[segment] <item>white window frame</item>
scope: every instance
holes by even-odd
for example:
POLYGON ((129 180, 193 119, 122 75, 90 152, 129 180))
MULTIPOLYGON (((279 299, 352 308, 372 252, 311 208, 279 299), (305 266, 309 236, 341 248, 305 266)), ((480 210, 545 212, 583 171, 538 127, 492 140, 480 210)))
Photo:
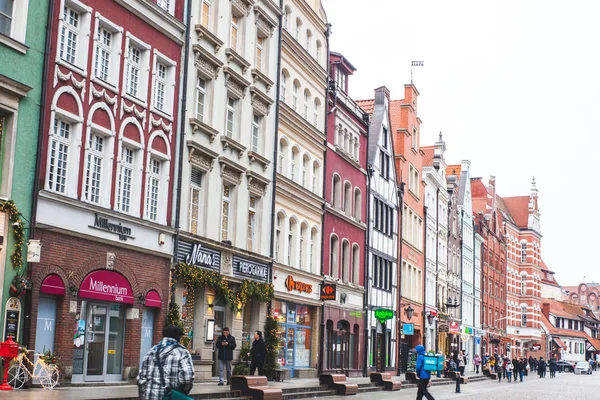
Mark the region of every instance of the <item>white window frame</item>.
MULTIPOLYGON (((140 210, 142 201, 142 185, 136 184, 134 183, 142 180, 143 169, 144 163, 143 144, 132 140, 122 135, 121 134, 118 140, 120 145, 118 150, 117 163, 116 200, 114 204, 114 210, 126 214, 138 217, 142 215, 140 210), (120 207, 119 186, 118 188, 121 171, 121 164, 123 149, 125 147, 134 151, 133 155, 134 159, 132 174, 132 185, 130 211, 126 212, 120 207)), ((137 122, 132 124, 140 131, 143 131, 137 122)))
POLYGON ((254 113, 253 117, 251 129, 251 151, 256 152, 254 153, 259 153, 260 149, 261 128, 262 124, 262 118, 254 113))
POLYGON ((175 5, 176 0, 157 0, 156 4, 157 4, 158 7, 172 15, 174 15, 175 5))
POLYGON ((49 190, 62 194, 67 194, 69 187, 69 168, 71 164, 71 156, 73 145, 73 137, 75 134, 74 124, 61 116, 53 119, 51 126, 50 142, 48 147, 49 151, 48 158, 48 176, 47 183, 49 190), (53 163, 53 159, 59 159, 55 156, 53 157, 52 154, 55 150, 58 154, 58 147, 62 145, 66 147, 66 167, 61 169, 65 172, 59 176, 61 180, 64 178, 64 183, 57 184, 57 175, 58 163, 53 163), (63 130, 61 129, 64 127, 68 127, 68 137, 66 138, 57 133, 63 130), (55 172, 52 175, 54 179, 51 184, 50 179, 50 168, 55 172), (57 185, 64 189, 56 189, 57 185))
POLYGON ((226 97, 225 120, 225 136, 232 138, 237 137, 237 120, 236 122, 238 112, 239 100, 233 97, 229 96, 226 97), (229 122, 231 119, 231 129, 229 129, 229 122))
POLYGON ((91 124, 86 133, 86 138, 84 158, 84 168, 82 197, 82 201, 108 208, 110 208, 111 189, 113 164, 112 160, 114 152, 114 133, 107 129, 94 124, 91 124), (101 157, 101 168, 99 194, 99 198, 98 202, 94 202, 90 197, 92 193, 88 193, 87 181, 90 170, 90 157, 101 157), (103 138, 103 148, 101 153, 90 147, 89 139, 93 136, 97 136, 103 138))
MULTIPOLYGON (((153 149, 149 148, 148 153, 146 157, 147 161, 146 166, 146 192, 144 195, 144 215, 145 219, 162 224, 166 224, 168 192, 170 172, 170 156, 159 152, 153 149), (151 178, 159 178, 159 191, 158 202, 157 219, 153 221, 150 217, 149 202, 149 182, 151 178), (158 176, 152 173, 151 168, 153 159, 160 162, 160 173, 158 176)), ((153 134, 147 145, 151 146, 154 135, 153 134)), ((165 144, 169 142, 163 137, 165 144)))
POLYGON ((208 95, 207 88, 209 84, 209 81, 203 77, 198 76, 196 82, 196 93, 195 110, 194 117, 204 123, 207 119, 207 112, 208 108, 207 105, 207 101, 208 95), (204 87, 200 84, 200 80, 204 82, 204 87), (200 116, 199 109, 202 108, 202 113, 200 116), (200 98, 202 96, 203 100, 204 101, 200 102, 200 98), (202 105, 200 108, 200 104, 202 105))
POLYGON ((128 100, 133 102, 143 107, 147 107, 148 93, 148 86, 150 70, 150 45, 149 45, 133 36, 128 32, 126 32, 126 38, 124 58, 124 69, 122 79, 122 86, 121 95, 128 100), (130 46, 134 46, 140 50, 140 57, 138 83, 138 91, 137 96, 130 95, 128 92, 127 84, 129 72, 129 50, 130 46))
POLYGON ((318 128, 318 124, 320 111, 320 105, 317 98, 315 98, 313 104, 313 125, 317 128, 318 128))
POLYGON ((128 146, 122 146, 120 150, 116 187, 116 201, 115 206, 118 211, 128 214, 131 214, 132 210, 134 187, 134 181, 136 157, 136 153, 137 149, 132 148, 128 146), (130 179, 128 191, 129 192, 128 196, 128 210, 125 209, 123 199, 127 197, 122 194, 127 191, 121 186, 124 181, 125 171, 129 171, 130 175, 130 179), (131 153, 131 162, 126 160, 125 155, 129 150, 131 153))
POLYGON ((229 34, 229 40, 230 48, 239 54, 240 54, 240 43, 241 35, 240 22, 241 18, 233 13, 231 13, 230 27, 229 34), (233 35, 234 29, 236 34, 235 37, 235 41, 233 35), (234 18, 237 19, 237 22, 234 22, 234 18))
POLYGON ((220 214, 220 237, 221 241, 232 240, 232 221, 234 214, 232 208, 232 192, 236 186, 224 183, 221 189, 221 206, 219 216, 220 214), (224 204, 228 204, 226 217, 227 219, 227 226, 225 229, 223 222, 225 216, 223 212, 224 204), (225 190, 227 188, 229 189, 227 194, 225 194, 225 190))
POLYGON ((260 71, 266 70, 265 65, 265 47, 267 39, 258 35, 257 35, 256 39, 256 43, 255 50, 256 51, 255 58, 255 68, 260 71))
POLYGON ((287 81, 288 77, 286 75, 284 71, 282 71, 281 74, 281 85, 280 100, 285 103, 286 99, 287 81))
POLYGON ((6 15, 11 21, 10 31, 4 35, 0 35, 0 43, 8 46, 24 54, 27 52, 27 47, 24 46, 26 39, 27 20, 29 5, 29 0, 14 0, 12 12, 10 16, 6 15))
POLYGON ((295 110, 293 111, 297 111, 298 105, 298 92, 300 88, 294 81, 293 83, 293 91, 292 95, 293 97, 292 108, 295 110))
POLYGON ((303 115, 305 120, 308 120, 309 112, 309 106, 310 94, 306 89, 304 92, 304 108, 303 115))
POLYGON ((211 28, 212 17, 212 13, 213 5, 211 0, 202 0, 200 4, 200 25, 201 25, 210 30, 211 28), (208 9, 208 13, 204 13, 204 5, 207 5, 208 9), (203 18, 205 14, 206 16, 206 26, 203 22, 203 18))
POLYGON ((200 234, 200 225, 202 220, 201 216, 202 212, 201 210, 201 206, 203 202, 202 180, 204 180, 206 176, 205 171, 191 167, 190 170, 190 196, 188 214, 188 231, 193 234, 198 235, 200 234), (193 170, 197 170, 201 175, 201 181, 199 184, 192 181, 192 174, 193 170), (193 230, 192 225, 193 218, 192 215, 194 206, 197 208, 196 229, 197 230, 193 230), (194 196, 197 192, 197 202, 194 202, 194 196))
POLYGON ((64 0, 61 4, 60 8, 57 41, 56 62, 62 66, 80 74, 87 75, 88 55, 88 47, 91 34, 90 30, 92 9, 86 5, 77 0, 64 0), (78 38, 74 63, 68 62, 61 57, 62 35, 63 28, 69 29, 68 25, 65 21, 63 11, 65 7, 69 8, 79 13, 79 26, 77 30, 78 38))
POLYGON ((98 13, 95 13, 95 22, 93 39, 94 41, 93 58, 93 62, 91 74, 91 81, 98 84, 113 90, 117 87, 121 64, 121 49, 123 28, 113 23, 98 13), (107 80, 100 78, 96 73, 96 68, 98 53, 102 49, 109 51, 109 68, 107 80), (102 39, 99 33, 101 29, 111 33, 112 37, 110 46, 108 47, 102 43, 102 39))
POLYGON ((256 251, 257 239, 257 210, 259 198, 256 196, 249 196, 248 217, 248 227, 247 250, 254 252, 256 251), (252 200, 254 200, 254 205, 252 205, 252 200))
POLYGON ((177 63, 174 61, 168 58, 154 48, 153 52, 154 56, 153 58, 152 89, 152 110, 172 122, 172 120, 174 105, 174 94, 176 82, 176 76, 177 63), (165 66, 167 70, 165 79, 162 81, 165 85, 164 102, 164 110, 157 108, 156 100, 157 92, 157 85, 160 79, 159 75, 159 63, 165 66))

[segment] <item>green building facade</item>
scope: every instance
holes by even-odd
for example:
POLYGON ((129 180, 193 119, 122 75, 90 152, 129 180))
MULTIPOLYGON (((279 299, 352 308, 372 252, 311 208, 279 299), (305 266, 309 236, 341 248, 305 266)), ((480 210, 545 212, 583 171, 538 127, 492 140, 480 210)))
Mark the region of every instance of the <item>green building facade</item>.
POLYGON ((0 284, 0 324, 1 342, 14 335, 17 341, 22 342, 26 308, 26 294, 22 279, 15 282, 15 277, 27 278, 27 245, 32 226, 33 188, 35 179, 43 84, 52 84, 43 82, 44 60, 46 41, 46 30, 50 0, 0 0, 0 284))

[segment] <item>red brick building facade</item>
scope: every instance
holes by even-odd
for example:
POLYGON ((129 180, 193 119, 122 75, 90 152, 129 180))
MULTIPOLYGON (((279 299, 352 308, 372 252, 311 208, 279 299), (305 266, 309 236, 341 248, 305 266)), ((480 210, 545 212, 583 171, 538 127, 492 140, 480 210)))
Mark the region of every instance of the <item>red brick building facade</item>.
POLYGON ((40 165, 35 237, 42 242, 41 261, 31 269, 33 281, 30 342, 38 353, 45 349, 53 350, 61 359, 61 377, 72 382, 118 381, 136 376, 141 357, 160 338, 165 319, 169 294, 169 273, 173 252, 172 210, 174 186, 181 52, 184 41, 183 0, 165 2, 61 0, 55 2, 51 31, 45 117, 43 124, 45 133, 41 140, 40 165))

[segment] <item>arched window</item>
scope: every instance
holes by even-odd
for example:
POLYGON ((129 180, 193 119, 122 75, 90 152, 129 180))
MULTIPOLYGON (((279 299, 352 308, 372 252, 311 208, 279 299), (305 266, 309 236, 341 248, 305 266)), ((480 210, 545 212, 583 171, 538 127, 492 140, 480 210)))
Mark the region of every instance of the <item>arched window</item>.
POLYGON ((352 188, 350 182, 346 181, 344 184, 344 213, 349 214, 351 213, 352 207, 352 188))
POLYGON ((319 184, 320 168, 319 163, 316 161, 313 162, 312 181, 312 192, 316 194, 320 194, 319 184))
POLYGON ((299 94, 300 84, 298 80, 295 80, 293 83, 293 98, 292 107, 296 112, 298 108, 298 96, 299 94))
POLYGON ((304 154, 302 164, 302 178, 301 176, 302 181, 302 185, 303 187, 307 187, 308 181, 308 169, 310 166, 310 161, 309 156, 308 154, 304 154))
POLYGON ((314 272, 314 266, 318 264, 316 260, 318 256, 316 249, 317 241, 318 241, 317 230, 314 226, 311 231, 309 250, 309 271, 314 272))
POLYGON ((312 33, 310 29, 307 29, 306 33, 306 37, 305 46, 306 50, 310 53, 311 51, 312 33))
POLYGON ((332 235, 330 239, 330 269, 329 274, 332 278, 337 279, 339 274, 338 269, 339 268, 338 264, 339 244, 339 240, 336 235, 332 235))
POLYGON ((343 148, 344 144, 344 130, 341 124, 338 125, 338 126, 337 145, 341 148, 343 148))
POLYGON ((286 156, 288 149, 287 142, 285 139, 281 138, 279 142, 278 161, 278 172, 283 175, 287 172, 287 166, 285 165, 286 161, 286 156))
POLYGON ((316 50, 315 59, 320 63, 321 56, 322 50, 322 45, 320 41, 318 39, 316 42, 316 50))
POLYGON ((361 189, 355 188, 354 195, 354 218, 359 221, 362 221, 362 194, 360 190, 361 189))
POLYGON ((349 240, 344 239, 342 243, 342 278, 343 282, 348 282, 351 275, 350 266, 350 245, 348 241, 349 240))
POLYGON ((526 295, 527 293, 527 276, 528 275, 524 274, 522 275, 521 276, 521 295, 526 295))
POLYGON ((340 175, 334 174, 333 178, 332 191, 331 204, 332 204, 334 208, 338 208, 339 209, 341 205, 341 180, 339 176, 340 175))
POLYGON ((303 111, 303 115, 306 120, 308 120, 309 112, 309 106, 311 95, 309 90, 307 89, 305 89, 304 94, 304 100, 303 111))
POLYGON ((291 15, 291 10, 289 6, 286 6, 284 10, 283 21, 283 28, 289 31, 289 27, 291 15))
POLYGON ((319 128, 319 124, 320 106, 320 100, 317 98, 314 99, 313 114, 313 125, 317 128, 319 128))
POLYGON ((360 262, 360 249, 357 243, 353 245, 352 258, 352 271, 351 282, 357 285, 358 285, 360 280, 359 274, 360 266, 359 268, 360 262))
POLYGON ((295 267, 297 258, 296 255, 296 242, 295 244, 296 238, 296 222, 295 218, 290 218, 288 229, 288 260, 287 264, 290 266, 295 267))
POLYGON ((299 256, 299 268, 303 270, 306 269, 304 263, 305 265, 304 255, 305 237, 307 226, 305 223, 302 223, 300 227, 299 248, 298 252, 299 256))
POLYGON ((281 81, 280 94, 280 98, 282 102, 285 102, 286 98, 287 82, 288 81, 289 73, 284 68, 281 73, 281 81))
POLYGON ((300 18, 298 18, 297 17, 296 22, 295 38, 299 43, 301 40, 301 34, 302 22, 300 18))
POLYGON ((297 173, 298 164, 299 150, 297 147, 293 147, 292 150, 290 178, 291 180, 295 180, 297 177, 297 173))
POLYGON ((275 261, 282 262, 282 255, 281 251, 283 250, 282 239, 283 239, 282 234, 282 228, 285 218, 285 217, 282 213, 278 213, 277 216, 276 230, 275 241, 275 261))

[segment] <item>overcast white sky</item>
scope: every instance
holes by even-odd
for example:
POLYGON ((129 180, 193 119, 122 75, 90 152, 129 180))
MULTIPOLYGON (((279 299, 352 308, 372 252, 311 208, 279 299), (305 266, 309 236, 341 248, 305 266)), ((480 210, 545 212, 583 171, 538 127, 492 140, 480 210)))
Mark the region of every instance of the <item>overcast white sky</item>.
POLYGON ((403 85, 410 82, 410 60, 424 60, 425 66, 414 69, 414 82, 421 93, 418 112, 422 120, 422 145, 432 145, 442 130, 447 146, 446 158, 449 163, 459 163, 461 159, 470 159, 473 177, 495 175, 499 194, 503 196, 529 195, 533 175, 539 189, 543 237, 543 258, 561 285, 576 285, 584 280, 600 282, 600 272, 593 262, 594 250, 600 246, 594 229, 599 223, 596 207, 598 153, 600 114, 600 26, 597 19, 600 14, 600 1, 512 0, 411 0, 322 0, 332 27, 331 49, 344 54, 358 70, 349 82, 351 96, 356 99, 372 98, 374 88, 384 85, 390 89, 393 99, 403 98, 403 85))

